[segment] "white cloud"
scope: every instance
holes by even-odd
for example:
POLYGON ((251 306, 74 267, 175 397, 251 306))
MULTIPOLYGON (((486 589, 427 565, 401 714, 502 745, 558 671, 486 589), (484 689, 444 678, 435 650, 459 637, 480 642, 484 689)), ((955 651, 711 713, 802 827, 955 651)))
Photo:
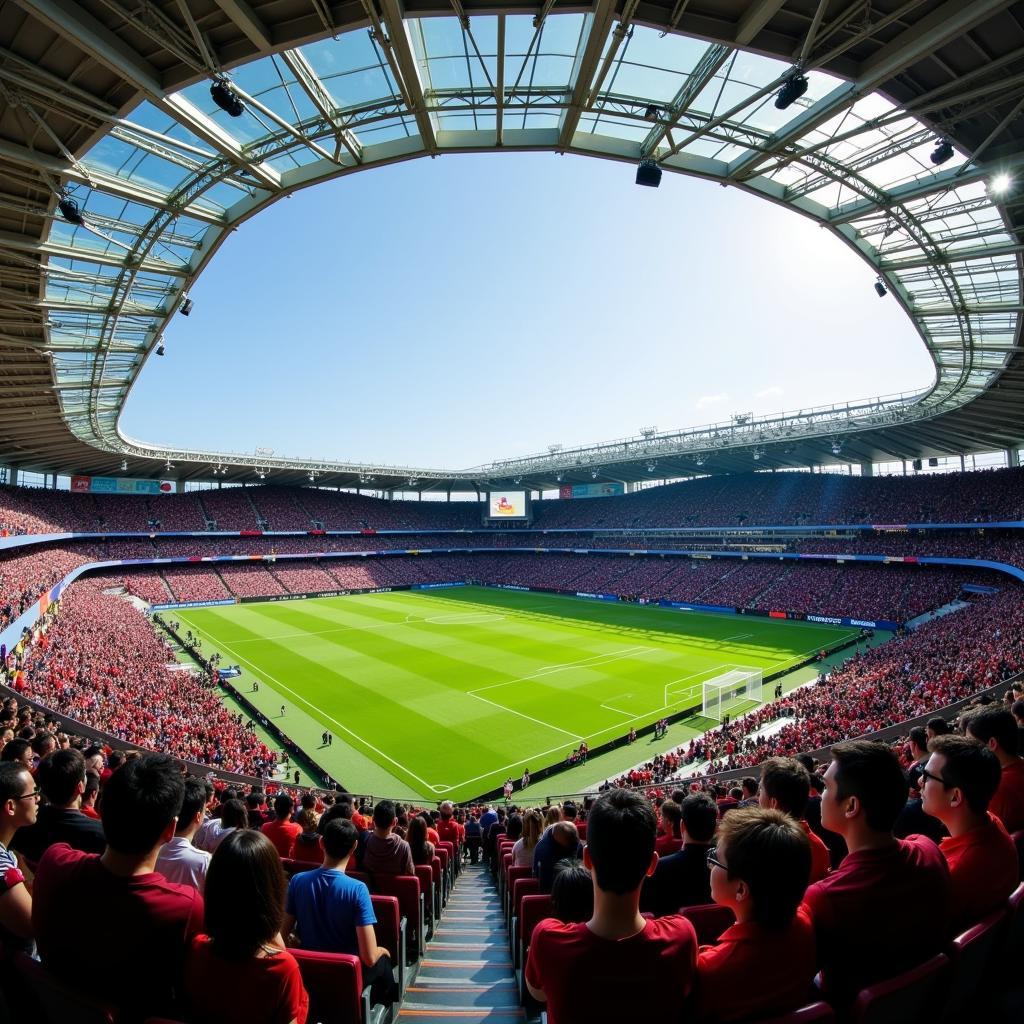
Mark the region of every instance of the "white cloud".
POLYGON ((696 409, 702 410, 715 405, 718 405, 728 400, 729 394, 721 393, 705 395, 699 397, 696 403, 696 409))
POLYGON ((773 385, 756 392, 755 397, 759 399, 774 398, 782 397, 783 392, 783 388, 777 385, 773 385))

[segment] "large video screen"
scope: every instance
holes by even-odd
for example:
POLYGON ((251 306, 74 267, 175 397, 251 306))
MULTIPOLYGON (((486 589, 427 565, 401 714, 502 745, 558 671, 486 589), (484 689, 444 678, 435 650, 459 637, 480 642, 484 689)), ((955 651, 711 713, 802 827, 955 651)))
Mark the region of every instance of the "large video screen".
POLYGON ((526 491, 495 491, 489 493, 489 518, 496 519, 524 519, 528 517, 528 500, 526 491))

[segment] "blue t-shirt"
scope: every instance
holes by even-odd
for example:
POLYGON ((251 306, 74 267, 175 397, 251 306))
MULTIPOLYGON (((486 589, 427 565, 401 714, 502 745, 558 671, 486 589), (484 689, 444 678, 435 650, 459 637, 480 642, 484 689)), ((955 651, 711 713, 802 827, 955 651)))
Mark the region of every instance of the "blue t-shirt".
POLYGON ((296 927, 304 950, 359 955, 358 942, 355 929, 360 926, 373 925, 376 921, 368 888, 363 882, 353 878, 338 870, 319 868, 294 875, 289 882, 286 905, 287 912, 296 918, 296 927))

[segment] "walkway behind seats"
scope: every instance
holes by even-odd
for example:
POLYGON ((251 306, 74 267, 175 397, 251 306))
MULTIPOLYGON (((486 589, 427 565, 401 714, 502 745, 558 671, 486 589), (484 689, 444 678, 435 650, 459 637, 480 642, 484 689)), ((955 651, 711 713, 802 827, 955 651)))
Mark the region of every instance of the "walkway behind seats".
POLYGON ((485 866, 466 864, 463 868, 449 898, 432 941, 428 943, 416 976, 407 989, 397 1021, 421 1024, 451 1024, 455 1022, 503 1022, 526 1021, 526 1016, 519 1002, 509 949, 508 934, 495 882, 485 866))

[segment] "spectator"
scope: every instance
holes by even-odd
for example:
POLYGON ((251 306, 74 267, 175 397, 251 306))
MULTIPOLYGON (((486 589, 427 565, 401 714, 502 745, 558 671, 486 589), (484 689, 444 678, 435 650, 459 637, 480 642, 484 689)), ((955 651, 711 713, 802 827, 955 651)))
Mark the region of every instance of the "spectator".
POLYGON ((755 806, 759 806, 759 781, 755 778, 751 776, 749 777, 743 777, 741 785, 742 797, 739 804, 740 808, 755 806))
POLYGON ((14 840, 14 846, 30 863, 37 864, 48 848, 56 843, 66 843, 73 849, 89 853, 102 853, 106 846, 103 829, 100 823, 81 813, 80 804, 85 788, 85 761, 81 752, 73 748, 52 752, 41 762, 36 774, 36 780, 47 803, 40 807, 36 823, 19 831, 14 840))
POLYGON ((19 829, 31 826, 35 822, 40 795, 31 773, 20 762, 2 762, 0 766, 0 941, 16 948, 30 949, 32 944, 32 899, 19 864, 10 850, 12 838, 19 829))
POLYGON ((810 793, 811 778, 802 764, 792 758, 775 757, 770 759, 762 766, 759 793, 760 807, 779 810, 798 822, 808 835, 811 853, 810 883, 816 882, 825 877, 829 870, 831 861, 829 850, 821 838, 812 831, 805 816, 810 793))
POLYGON ((718 819, 718 811, 714 800, 705 793, 693 793, 684 798, 681 809, 683 846, 679 852, 660 859, 654 873, 644 881, 641 903, 644 910, 652 912, 659 917, 676 913, 682 907, 711 903, 711 893, 707 857, 712 844, 718 819))
POLYGON ((949 870, 937 846, 924 836, 898 841, 891 830, 906 800, 906 780, 895 753, 883 743, 853 740, 832 747, 833 760, 825 774, 821 824, 844 837, 849 853, 836 871, 808 888, 806 898, 815 928, 825 989, 831 999, 842 1003, 853 999, 862 988, 915 966, 940 950, 948 932, 949 870), (908 942, 900 929, 880 926, 880 922, 902 919, 907 914, 914 922, 914 942, 908 942))
POLYGON ((998 788, 989 805, 989 810, 1000 819, 1008 832, 1015 832, 1024 829, 1024 761, 1018 754, 1018 736, 1016 723, 1011 713, 1001 708, 993 706, 978 709, 967 716, 965 725, 967 735, 987 746, 996 756, 1002 769, 998 788))
POLYGON ((646 799, 629 791, 615 790, 601 796, 588 817, 588 842, 583 861, 593 875, 594 913, 589 922, 568 924, 553 920, 542 921, 534 931, 525 974, 529 992, 546 1005, 550 1024, 569 1024, 651 1018, 680 1020, 693 983, 696 960, 696 938, 692 925, 680 915, 647 921, 639 912, 640 883, 655 868, 656 819, 646 799))
POLYGON ((219 817, 209 819, 200 828, 194 838, 194 846, 212 854, 225 836, 236 829, 244 829, 248 827, 248 813, 245 805, 240 799, 232 798, 222 803, 219 810, 219 817))
POLYGON ((427 838, 427 826, 422 817, 416 815, 410 820, 408 834, 408 843, 414 865, 431 865, 435 853, 435 847, 427 838))
POLYGON ((467 819, 465 826, 466 845, 472 865, 478 863, 481 849, 483 844, 483 834, 480 820, 472 813, 467 819))
POLYGON ((559 821, 548 827, 534 849, 533 870, 534 876, 538 879, 540 894, 550 894, 556 863, 563 859, 578 859, 582 856, 583 848, 579 840, 576 825, 570 821, 559 821))
POLYGON ((415 868, 409 843, 393 834, 393 827, 396 819, 395 806, 391 800, 381 800, 375 805, 373 813, 373 831, 367 839, 362 858, 363 869, 367 871, 403 875, 415 875, 415 868))
POLYGON ((100 786, 100 778, 97 772, 87 768, 85 786, 81 800, 81 812, 88 817, 99 822, 101 817, 95 807, 99 796, 100 786))
POLYGON ((908 743, 909 752, 912 763, 907 771, 908 781, 912 789, 920 790, 920 779, 929 757, 928 744, 929 740, 926 728, 919 726, 915 726, 909 730, 908 743))
POLYGON ((376 1002, 393 1003, 398 996, 389 951, 377 944, 373 926, 376 922, 369 891, 364 883, 344 873, 358 838, 358 830, 352 821, 338 817, 321 824, 324 859, 320 868, 294 875, 288 885, 284 930, 287 935, 296 932, 298 942, 304 949, 358 955, 362 961, 364 985, 372 985, 376 1002))
POLYGON ((678 804, 671 800, 665 800, 661 806, 660 833, 656 842, 656 851, 660 857, 666 857, 681 850, 683 843, 681 828, 682 823, 681 810, 678 804))
POLYGON ((237 830, 223 840, 211 862, 205 901, 205 934, 194 937, 186 962, 184 987, 189 1007, 189 1021, 198 1024, 306 1024, 309 1002, 296 959, 286 949, 281 933, 286 885, 280 858, 271 840, 253 830, 237 830))
POLYGON ((206 791, 204 783, 193 776, 185 777, 183 802, 178 815, 174 836, 162 847, 158 855, 155 869, 171 882, 192 886, 202 894, 212 854, 194 847, 192 841, 202 823, 206 800, 206 791))
POLYGON ((523 830, 522 835, 512 847, 512 866, 517 867, 533 866, 534 852, 543 830, 543 819, 539 810, 531 809, 523 815, 523 830))
POLYGON ((1016 848, 1001 821, 987 809, 999 785, 1000 767, 996 755, 988 748, 967 737, 950 735, 937 737, 930 744, 931 754, 921 778, 925 812, 941 820, 951 835, 941 841, 940 847, 949 867, 951 883, 951 913, 953 929, 959 933, 1002 905, 1018 884, 1019 866, 1016 848))
POLYGON ((31 744, 28 740, 18 737, 7 742, 0 753, 0 762, 18 762, 31 771, 35 770, 34 756, 31 744))
POLYGON ((708 854, 713 901, 732 910, 737 922, 723 933, 716 945, 700 947, 694 1012, 698 1020, 719 1024, 784 1013, 805 1004, 817 968, 813 925, 801 904, 811 869, 811 847, 805 830, 786 812, 761 808, 739 808, 722 819, 716 848, 708 854))
POLYGON ((564 923, 577 923, 589 921, 594 912, 594 893, 591 873, 580 861, 570 860, 562 860, 556 864, 551 892, 551 899, 555 918, 564 923))
POLYGON ((496 820, 489 826, 484 835, 484 849, 485 859, 489 864, 493 874, 498 867, 496 854, 500 836, 506 833, 506 809, 502 806, 495 810, 496 820))
POLYGON ((287 793, 280 793, 275 797, 274 804, 275 819, 261 826, 261 832, 268 837, 281 857, 289 857, 295 841, 302 831, 302 826, 291 820, 294 803, 293 799, 287 793))
POLYGON ((440 816, 436 824, 436 829, 440 841, 452 842, 457 850, 465 838, 465 830, 454 818, 454 806, 451 801, 443 801, 439 806, 440 816))
POLYGON ((316 864, 322 861, 323 854, 317 827, 318 818, 314 810, 304 809, 298 814, 297 823, 301 830, 295 841, 290 853, 292 859, 308 863, 316 864))
POLYGON ((112 777, 104 789, 101 815, 108 846, 101 856, 79 852, 60 842, 45 852, 35 877, 32 918, 38 949, 45 967, 86 993, 121 1006, 133 1020, 162 1015, 173 1016, 173 994, 180 985, 184 955, 192 937, 202 929, 203 898, 195 889, 167 881, 154 870, 159 848, 173 836, 176 818, 183 800, 184 786, 178 764, 166 754, 145 754, 131 760, 112 777), (81 932, 68 923, 87 921, 92 942, 103 956, 84 971, 81 932))

